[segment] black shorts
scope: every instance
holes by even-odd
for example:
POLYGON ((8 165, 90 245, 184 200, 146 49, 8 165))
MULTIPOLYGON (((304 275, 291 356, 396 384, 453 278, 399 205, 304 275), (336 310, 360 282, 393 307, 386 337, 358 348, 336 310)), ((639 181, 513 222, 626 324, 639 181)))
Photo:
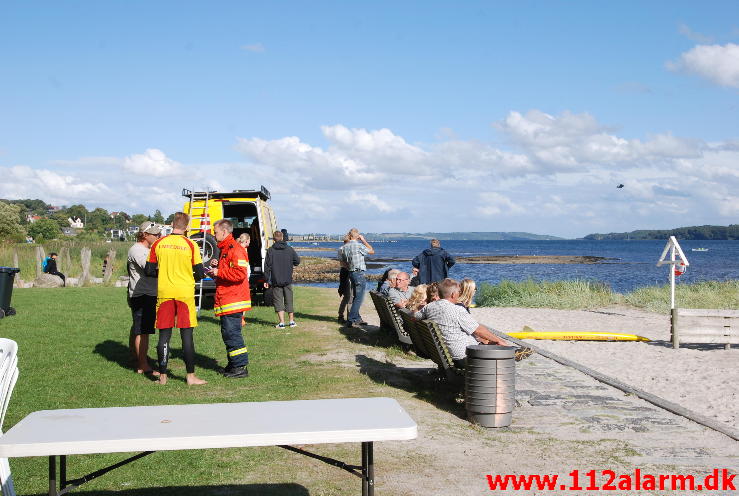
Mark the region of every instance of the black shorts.
POLYGON ((129 298, 128 302, 131 309, 132 317, 132 325, 131 330, 134 335, 147 334, 154 334, 156 315, 157 296, 141 295, 129 298))

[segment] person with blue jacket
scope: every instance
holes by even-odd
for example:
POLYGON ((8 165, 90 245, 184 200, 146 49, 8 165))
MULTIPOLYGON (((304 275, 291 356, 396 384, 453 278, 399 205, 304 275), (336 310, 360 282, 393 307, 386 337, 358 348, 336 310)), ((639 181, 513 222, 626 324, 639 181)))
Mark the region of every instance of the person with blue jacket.
POLYGON ((455 263, 455 259, 446 250, 442 248, 438 239, 433 239, 430 241, 431 247, 426 249, 412 260, 412 267, 419 269, 418 277, 421 284, 429 284, 433 282, 441 281, 448 277, 448 271, 455 263))

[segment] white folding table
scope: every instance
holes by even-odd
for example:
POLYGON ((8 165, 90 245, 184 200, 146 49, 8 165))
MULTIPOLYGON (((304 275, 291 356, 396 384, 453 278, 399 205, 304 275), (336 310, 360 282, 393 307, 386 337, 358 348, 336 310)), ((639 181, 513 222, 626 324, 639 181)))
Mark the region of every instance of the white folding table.
POLYGON ((252 446, 277 446, 312 457, 345 470, 361 478, 363 496, 374 495, 373 442, 380 441, 416 439, 418 426, 394 399, 382 397, 289 401, 97 408, 38 411, 30 414, 0 437, 0 458, 49 456, 49 496, 59 496, 114 469, 157 451, 247 447, 252 446), (66 455, 130 452, 141 453, 77 479, 67 480, 66 455), (361 442, 361 466, 352 465, 290 446, 296 444, 348 443, 361 442), (57 457, 59 457, 59 489, 57 489, 57 457))

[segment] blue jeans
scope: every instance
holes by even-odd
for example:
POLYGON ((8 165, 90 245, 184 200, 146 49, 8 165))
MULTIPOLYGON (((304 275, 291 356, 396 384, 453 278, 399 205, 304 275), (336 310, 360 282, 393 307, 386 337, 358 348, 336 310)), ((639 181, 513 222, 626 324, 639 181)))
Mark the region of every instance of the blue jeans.
POLYGON ((350 271, 349 276, 354 294, 354 298, 349 312, 348 319, 351 322, 361 322, 362 320, 359 311, 365 295, 366 279, 363 271, 350 271))
POLYGON ((248 363, 248 352, 243 339, 241 324, 242 312, 227 314, 220 317, 222 339, 226 347, 228 364, 228 368, 245 367, 248 363))

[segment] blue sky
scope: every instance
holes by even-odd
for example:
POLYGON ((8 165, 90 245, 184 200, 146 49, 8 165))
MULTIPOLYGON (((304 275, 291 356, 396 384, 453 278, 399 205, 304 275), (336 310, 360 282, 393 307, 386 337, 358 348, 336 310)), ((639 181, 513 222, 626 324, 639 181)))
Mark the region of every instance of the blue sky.
POLYGON ((739 203, 739 2, 420 2, 31 2, 7 1, 0 8, 0 198, 40 198, 55 204, 77 204, 131 212, 172 211, 181 208, 180 188, 243 189, 263 184, 272 191, 279 222, 292 232, 342 232, 354 225, 365 231, 524 231, 573 237, 590 233, 738 222, 739 203))

